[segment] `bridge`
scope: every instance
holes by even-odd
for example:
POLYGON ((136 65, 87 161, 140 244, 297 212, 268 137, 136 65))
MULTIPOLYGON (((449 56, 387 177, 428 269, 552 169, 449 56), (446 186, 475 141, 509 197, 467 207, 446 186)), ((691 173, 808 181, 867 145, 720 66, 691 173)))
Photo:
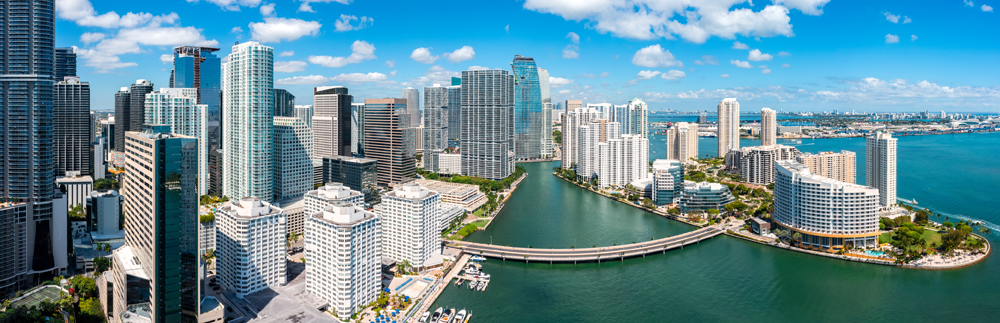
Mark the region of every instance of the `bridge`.
POLYGON ((711 226, 678 235, 661 239, 616 246, 592 248, 550 249, 512 247, 460 241, 446 241, 447 246, 458 249, 467 254, 478 255, 498 259, 531 262, 580 262, 593 261, 622 260, 626 258, 639 257, 654 253, 664 253, 668 250, 676 249, 712 238, 726 231, 722 226, 711 226))

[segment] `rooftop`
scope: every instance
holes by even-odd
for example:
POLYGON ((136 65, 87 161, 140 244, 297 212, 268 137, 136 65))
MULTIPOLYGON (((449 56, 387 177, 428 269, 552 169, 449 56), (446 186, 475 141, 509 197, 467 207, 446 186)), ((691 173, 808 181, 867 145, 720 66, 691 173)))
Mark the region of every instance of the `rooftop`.
POLYGON ((130 246, 127 245, 115 250, 114 255, 123 268, 124 272, 128 275, 146 279, 150 279, 142 268, 140 263, 134 252, 130 246))
POLYGON ((839 189, 847 188, 858 189, 877 190, 871 187, 850 183, 843 182, 811 173, 808 167, 795 161, 789 160, 775 161, 775 167, 778 172, 787 172, 795 174, 801 178, 808 179, 815 183, 823 184, 827 184, 839 189))
POLYGON ((430 190, 435 191, 443 195, 460 196, 464 196, 479 192, 479 188, 477 185, 456 183, 422 179, 415 179, 412 183, 422 186, 430 190))
POLYGON ((374 213, 365 211, 362 207, 349 202, 340 201, 333 202, 322 211, 312 215, 313 217, 335 225, 352 225, 361 221, 375 217, 374 213))
POLYGON ((229 204, 224 205, 219 211, 232 215, 246 218, 250 218, 275 214, 283 212, 283 210, 263 201, 256 197, 246 197, 237 201, 233 201, 229 204))

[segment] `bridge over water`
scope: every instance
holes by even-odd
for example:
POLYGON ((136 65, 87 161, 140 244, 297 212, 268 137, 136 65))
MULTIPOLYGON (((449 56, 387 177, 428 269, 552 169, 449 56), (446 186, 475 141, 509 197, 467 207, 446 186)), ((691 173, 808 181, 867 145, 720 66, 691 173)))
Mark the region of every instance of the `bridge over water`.
POLYGON ((654 253, 664 253, 668 250, 682 248, 687 245, 696 244, 726 232, 722 226, 710 226, 693 231, 661 239, 616 246, 591 248, 555 249, 527 248, 514 247, 459 241, 446 241, 447 246, 462 250, 464 253, 499 259, 530 262, 571 262, 621 260, 627 258, 643 256, 654 253))

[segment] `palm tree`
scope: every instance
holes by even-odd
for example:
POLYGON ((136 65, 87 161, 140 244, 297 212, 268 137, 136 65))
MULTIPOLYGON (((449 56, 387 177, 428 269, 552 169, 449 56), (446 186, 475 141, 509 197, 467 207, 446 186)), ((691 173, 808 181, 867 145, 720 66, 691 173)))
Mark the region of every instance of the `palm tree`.
POLYGON ((103 251, 104 251, 109 254, 112 252, 110 244, 106 243, 104 245, 103 251))

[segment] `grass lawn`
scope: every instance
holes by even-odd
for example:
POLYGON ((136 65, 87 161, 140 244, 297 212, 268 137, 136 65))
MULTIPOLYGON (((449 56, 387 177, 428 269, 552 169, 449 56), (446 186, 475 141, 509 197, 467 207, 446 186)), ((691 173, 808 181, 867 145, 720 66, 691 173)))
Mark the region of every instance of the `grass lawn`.
POLYGON ((484 227, 489 223, 485 220, 477 220, 470 223, 471 224, 477 226, 477 227, 482 228, 484 227))
POLYGON ((482 207, 474 211, 474 215, 478 217, 486 217, 485 211, 486 207, 482 207))
POLYGON ((940 246, 942 233, 944 232, 940 232, 935 229, 931 228, 926 228, 922 236, 925 241, 930 245, 931 243, 935 243, 940 246))
POLYGON ((885 243, 889 243, 893 241, 894 232, 886 232, 886 233, 882 233, 879 237, 879 242, 880 244, 885 243))

